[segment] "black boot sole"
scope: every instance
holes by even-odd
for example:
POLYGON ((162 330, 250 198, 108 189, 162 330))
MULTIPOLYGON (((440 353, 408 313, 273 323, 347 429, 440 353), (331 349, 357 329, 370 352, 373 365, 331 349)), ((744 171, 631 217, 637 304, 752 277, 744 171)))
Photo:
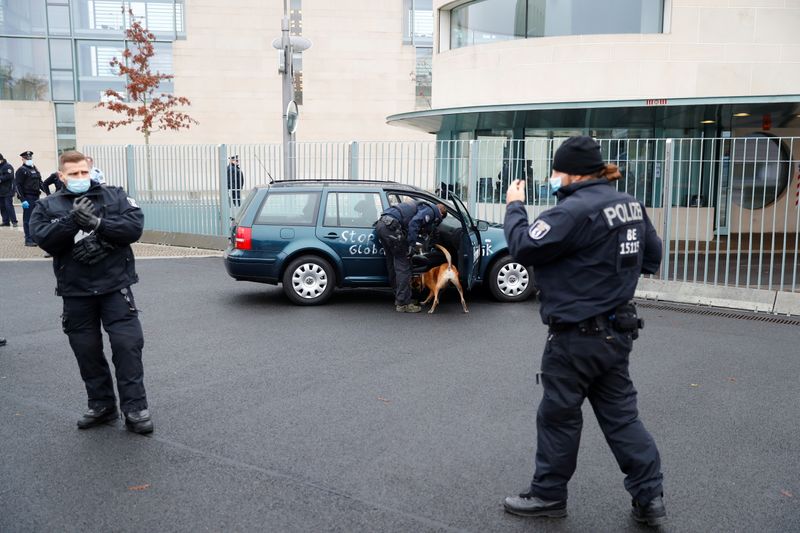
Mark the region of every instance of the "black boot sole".
POLYGON ((665 524, 667 520, 667 516, 655 517, 639 517, 635 515, 632 515, 635 521, 640 524, 644 524, 651 527, 657 527, 661 526, 665 524))
POLYGON ((116 411, 102 416, 95 419, 85 421, 81 420, 77 424, 78 429, 88 429, 114 421, 119 418, 119 414, 116 411))
POLYGON ((526 517, 558 518, 565 518, 567 515, 567 509, 547 509, 531 511, 518 510, 503 505, 506 512, 517 516, 526 517))
POLYGON ((142 427, 137 428, 135 423, 130 423, 126 420, 125 426, 128 431, 138 434, 151 434, 154 430, 154 426, 152 422, 142 427))

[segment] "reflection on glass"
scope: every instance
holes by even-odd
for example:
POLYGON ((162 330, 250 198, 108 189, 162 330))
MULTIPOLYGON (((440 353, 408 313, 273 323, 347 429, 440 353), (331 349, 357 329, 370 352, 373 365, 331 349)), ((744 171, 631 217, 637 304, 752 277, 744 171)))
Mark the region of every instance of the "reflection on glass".
POLYGON ((455 48, 498 41, 528 37, 622 33, 661 33, 663 25, 664 0, 552 0, 478 0, 454 8, 451 12, 451 48, 455 48))
POLYGON ((45 100, 49 99, 48 63, 46 41, 42 39, 0 38, 0 99, 17 100, 45 100))
POLYGON ((0 33, 16 35, 34 35, 43 36, 46 34, 45 19, 45 5, 44 0, 0 0, 0 33))
POLYGON ((73 12, 75 33, 79 35, 96 35, 119 36, 130 23, 128 9, 133 12, 135 20, 140 22, 160 39, 174 39, 177 34, 183 34, 183 3, 167 0, 126 1, 124 14, 119 0, 73 0, 73 12))
POLYGON ((50 5, 47 7, 48 17, 48 21, 49 31, 51 35, 55 34, 60 35, 70 35, 69 7, 65 5, 50 5))
POLYGON ((77 52, 77 66, 79 85, 79 101, 99 101, 107 89, 112 89, 122 93, 125 81, 118 77, 115 70, 109 64, 114 57, 122 58, 123 48, 123 42, 97 41, 78 41, 77 52))
POLYGON ((415 79, 416 86, 415 91, 417 108, 431 108, 432 72, 432 48, 428 48, 416 47, 416 64, 415 79))
POLYGON ((51 70, 52 88, 53 92, 52 99, 58 101, 70 101, 74 100, 74 81, 72 71, 60 70, 51 70))
POLYGON ((72 40, 56 39, 50 39, 51 63, 51 68, 56 69, 73 69, 72 58, 72 40))
POLYGON ((57 125, 71 125, 75 123, 75 119, 74 104, 55 104, 56 117, 56 121, 57 125))
POLYGON ((772 204, 783 193, 787 186, 790 167, 788 158, 780 140, 763 133, 758 132, 749 137, 734 139, 731 154, 731 170, 733 189, 733 201, 746 209, 758 209, 772 204))
POLYGON ((467 46, 521 38, 525 38, 525 22, 526 4, 525 0, 482 0, 454 8, 451 13, 451 48, 457 48, 467 46))
POLYGON ((403 5, 403 38, 405 43, 410 44, 431 44, 433 40, 433 34, 434 20, 432 4, 432 0, 404 0, 403 5))

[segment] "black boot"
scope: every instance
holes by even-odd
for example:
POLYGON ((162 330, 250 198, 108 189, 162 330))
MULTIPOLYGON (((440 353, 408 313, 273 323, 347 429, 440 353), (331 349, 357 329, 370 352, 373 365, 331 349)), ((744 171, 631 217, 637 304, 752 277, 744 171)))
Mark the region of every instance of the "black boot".
POLYGON ((144 410, 125 413, 125 424, 127 429, 132 432, 140 434, 145 434, 153 432, 154 426, 148 410, 144 408, 144 410))
POLYGON ((662 494, 654 498, 645 505, 640 505, 634 500, 632 503, 632 515, 635 521, 651 526, 660 526, 666 522, 666 512, 662 494))
POLYGON ((504 501, 504 507, 506 512, 519 516, 534 517, 542 517, 561 518, 566 517, 567 513, 566 508, 566 500, 559 500, 555 501, 545 500, 537 497, 528 492, 516 496, 506 497, 504 501))
POLYGON ((77 427, 80 429, 86 429, 100 425, 118 419, 118 412, 116 406, 107 406, 93 409, 88 409, 84 414, 77 422, 77 427))

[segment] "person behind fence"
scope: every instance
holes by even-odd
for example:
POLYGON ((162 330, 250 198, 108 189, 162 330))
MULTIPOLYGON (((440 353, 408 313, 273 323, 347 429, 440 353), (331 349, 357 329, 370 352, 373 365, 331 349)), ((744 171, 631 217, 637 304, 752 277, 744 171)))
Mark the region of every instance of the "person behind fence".
POLYGON ((33 162, 33 151, 25 151, 20 154, 23 163, 17 170, 15 176, 17 195, 23 209, 23 223, 25 246, 37 246, 30 233, 29 223, 32 212, 42 191, 42 180, 40 172, 33 162))
POLYGON ((2 226, 10 226, 17 227, 18 223, 13 204, 13 200, 15 184, 13 167, 5 160, 4 156, 0 153, 0 216, 2 219, 2 226))
POLYGON ((537 445, 534 476, 525 493, 504 499, 505 510, 512 514, 537 517, 566 517, 567 485, 575 470, 582 425, 581 404, 588 398, 603 433, 625 477, 624 485, 632 497, 632 515, 636 521, 656 526, 665 520, 660 457, 656 444, 638 417, 637 394, 629 374, 629 353, 642 325, 632 300, 640 273, 656 273, 662 258, 662 245, 640 201, 616 188, 612 181, 620 177, 617 167, 603 163, 599 145, 589 136, 567 138, 554 155, 550 184, 558 199, 557 205, 530 222, 524 205, 525 183, 520 179, 509 186, 504 229, 512 256, 525 266, 534 266, 541 297, 540 315, 549 330, 541 362, 542 397, 537 414, 537 445))
POLYGON ((230 157, 229 164, 227 168, 227 172, 228 188, 230 192, 232 205, 239 206, 240 202, 241 189, 243 188, 244 182, 244 178, 243 173, 239 165, 239 158, 237 154, 230 157))
POLYGON ((414 251, 419 233, 431 233, 448 213, 443 203, 434 205, 424 202, 408 201, 396 204, 384 210, 374 227, 384 249, 389 280, 394 292, 395 300, 395 308, 397 312, 416 313, 421 311, 421 307, 412 301, 411 280, 412 267, 410 258, 414 251))
POLYGON ((94 164, 94 159, 90 156, 86 156, 86 159, 90 167, 90 176, 91 180, 96 182, 100 184, 106 184, 103 172, 98 168, 94 164))
POLYGON ((75 150, 62 153, 59 162, 59 174, 65 188, 39 201, 31 218, 31 231, 38 245, 53 256, 53 266, 57 283, 56 294, 63 298, 62 325, 74 353, 88 396, 88 409, 77 423, 78 429, 86 429, 117 419, 118 413, 112 377, 103 349, 101 324, 108 334, 116 377, 119 406, 123 413, 127 429, 135 433, 151 433, 153 429, 143 379, 142 353, 144 338, 131 286, 138 281, 131 244, 139 239, 143 231, 144 217, 138 205, 122 188, 102 185, 91 180, 89 166, 84 156, 75 150))

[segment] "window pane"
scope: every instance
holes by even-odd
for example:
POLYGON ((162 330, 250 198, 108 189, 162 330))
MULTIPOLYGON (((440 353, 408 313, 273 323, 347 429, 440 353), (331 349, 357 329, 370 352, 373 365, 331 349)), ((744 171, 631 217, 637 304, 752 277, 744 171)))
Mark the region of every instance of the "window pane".
POLYGON ((78 59, 79 101, 99 101, 107 89, 113 89, 123 93, 125 81, 119 77, 109 64, 113 57, 122 58, 123 48, 122 42, 82 41, 77 41, 78 59))
POLYGON ((333 227, 338 226, 338 205, 337 196, 334 192, 327 195, 323 224, 324 226, 333 227))
POLYGON ((466 46, 521 38, 525 36, 526 12, 525 2, 520 0, 483 0, 454 8, 451 13, 451 49, 466 46))
POLYGON ((416 94, 416 106, 419 108, 431 108, 432 68, 432 48, 426 48, 416 47, 416 70, 415 74, 416 82, 415 96, 416 94))
POLYGON ((663 0, 607 0, 600 2, 593 0, 528 0, 528 23, 527 36, 532 37, 568 35, 626 33, 658 33, 662 31, 663 9, 663 0))
POLYGON ((349 227, 370 228, 376 221, 379 217, 382 210, 382 206, 379 195, 374 193, 339 193, 339 222, 341 226, 349 227))
POLYGON ((45 35, 45 4, 44 0, 0 0, 0 33, 23 35, 45 35))
POLYGON ((51 68, 58 69, 73 69, 72 56, 72 45, 70 40, 52 39, 50 40, 51 62, 51 68))
POLYGON ((74 88, 74 81, 72 71, 57 71, 55 70, 51 72, 53 96, 52 97, 53 100, 66 100, 71 101, 75 99, 74 88))
POLYGON ((75 119, 74 104, 55 104, 56 117, 56 121, 57 125, 74 125, 75 119))
POLYGON ((49 100, 48 62, 46 41, 42 39, 28 39, 0 38, 0 99, 17 100, 49 100))
POLYGON ((175 38, 176 32, 182 34, 184 30, 183 25, 183 2, 177 4, 172 0, 125 1, 125 14, 123 14, 121 0, 73 0, 73 10, 75 33, 81 35, 100 35, 116 37, 121 37, 124 30, 129 23, 128 9, 133 10, 134 18, 155 34, 157 38, 171 40, 175 38))
POLYGON ((266 198, 255 224, 286 225, 313 225, 320 193, 272 193, 266 198))
POLYGON ((48 15, 48 22, 50 34, 69 35, 70 31, 69 10, 68 6, 61 6, 49 5, 47 9, 48 15))
POLYGON ((414 0, 413 25, 413 40, 415 44, 431 44, 433 40, 434 16, 433 18, 432 0, 414 0))
POLYGON ((121 37, 124 23, 121 4, 118 0, 74 0, 73 5, 73 15, 75 34, 85 34, 105 35, 116 37, 121 37))

